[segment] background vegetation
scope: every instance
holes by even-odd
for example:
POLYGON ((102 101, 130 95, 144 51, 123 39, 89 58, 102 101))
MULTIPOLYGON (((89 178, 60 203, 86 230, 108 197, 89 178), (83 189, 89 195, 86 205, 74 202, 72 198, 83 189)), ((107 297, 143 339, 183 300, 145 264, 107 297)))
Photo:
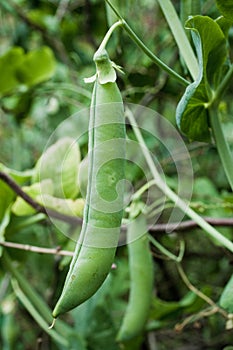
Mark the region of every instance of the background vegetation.
MULTIPOLYGON (((95 70, 92 58, 108 28, 108 14, 103 0, 50 0, 12 0, 6 1, 0 0, 0 33, 1 37, 0 50, 0 169, 15 179, 18 186, 28 185, 35 174, 33 169, 44 150, 53 131, 67 118, 90 105, 92 85, 84 83, 83 79, 94 74, 95 70)), ((45 327, 51 321, 46 304, 52 308, 57 300, 68 267, 69 257, 56 254, 56 247, 72 252, 74 243, 64 236, 56 224, 50 222, 43 213, 28 213, 27 207, 24 213, 20 203, 11 211, 17 195, 1 180, 0 185, 0 241, 3 249, 11 258, 2 262, 0 273, 0 327, 1 331, 0 344, 1 349, 68 349, 72 347, 59 341, 57 334, 69 340, 74 349, 103 349, 116 350, 121 348, 114 340, 126 306, 129 282, 126 246, 118 248, 116 260, 117 269, 112 271, 105 284, 93 298, 64 317, 58 327, 55 335, 45 327), (6 247, 7 242, 53 249, 53 254, 44 254, 6 247), (17 270, 21 277, 13 275, 17 270)), ((184 230, 178 230, 169 235, 162 231, 151 232, 161 244, 178 255, 180 239, 185 241, 185 253, 181 266, 166 257, 151 244, 155 267, 154 297, 150 316, 143 339, 138 340, 138 344, 129 344, 127 349, 176 349, 181 350, 222 349, 227 345, 232 345, 232 325, 227 311, 219 307, 219 298, 232 273, 232 255, 226 250, 207 238, 195 225, 184 230)), ((125 74, 119 74, 118 83, 125 102, 134 103, 149 107, 162 115, 176 127, 175 113, 176 107, 184 91, 184 87, 155 65, 144 55, 121 28, 115 33, 109 44, 110 58, 123 68, 125 74)), ((231 219, 233 210, 233 197, 217 152, 214 143, 190 142, 184 137, 192 162, 194 173, 194 185, 191 207, 204 216, 231 219)), ((120 11, 143 40, 159 58, 187 79, 191 80, 166 21, 157 2, 152 0, 120 2, 120 11)), ((231 85, 220 105, 221 118, 229 145, 233 145, 232 119, 233 107, 231 85)), ((159 152, 159 161, 171 185, 175 185, 177 175, 166 152, 158 148, 148 136, 147 142, 151 152, 159 152)), ((216 18, 220 15, 214 0, 201 1, 200 14, 216 18)), ((130 167, 130 176, 136 188, 140 188, 141 175, 137 168, 130 167)), ((87 152, 87 138, 83 137, 79 144, 80 156, 82 160, 87 152)), ((218 228, 223 234, 232 240, 232 226, 218 228)), ((176 9, 181 16, 181 5, 186 1, 172 1, 176 9)), ((75 201, 78 197, 82 208, 81 193, 66 197, 75 201)), ((159 223, 167 223, 168 213, 164 211, 159 223)), ((229 32, 229 48, 232 49, 233 33, 232 27, 229 32)))

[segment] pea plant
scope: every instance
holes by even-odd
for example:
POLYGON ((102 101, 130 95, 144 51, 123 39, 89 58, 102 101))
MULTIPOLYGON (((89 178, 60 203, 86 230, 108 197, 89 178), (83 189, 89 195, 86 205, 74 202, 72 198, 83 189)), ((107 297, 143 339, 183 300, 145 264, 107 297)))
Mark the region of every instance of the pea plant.
MULTIPOLYGON (((148 1, 148 11, 145 15, 137 12, 137 2, 125 3, 119 0, 87 1, 77 5, 72 1, 62 1, 31 8, 27 14, 21 8, 22 1, 0 2, 1 9, 10 18, 18 17, 25 24, 17 39, 0 57, 0 82, 3 146, 5 152, 0 164, 0 290, 1 304, 0 315, 1 331, 0 344, 2 349, 59 349, 96 350, 106 348, 112 350, 149 349, 231 349, 233 325, 233 279, 231 270, 233 247, 232 237, 233 177, 231 98, 233 5, 231 1, 168 0, 148 1), (23 151, 11 162, 4 134, 9 132, 17 133, 15 144, 17 151, 21 150, 23 141, 31 142, 31 160, 18 167, 18 157, 23 157, 23 151), (148 20, 151 9, 157 11, 156 34, 158 39, 161 24, 161 48, 148 40, 140 38, 140 25, 148 20), (92 27, 93 12, 97 25, 105 19, 105 28, 99 32, 92 27), (79 18, 85 18, 86 13, 88 20, 83 32, 75 25, 79 18), (133 30, 135 19, 128 14, 135 8, 141 24, 133 30), (30 45, 21 45, 20 35, 28 37, 30 45), (30 37, 28 27, 33 29, 34 36, 30 37), (49 119, 49 115, 57 118, 56 122, 49 119), (80 78, 74 70, 79 68, 80 78), (47 110, 48 116, 40 117, 47 110), (82 39, 87 30, 88 36, 82 39), (168 63, 167 52, 171 58, 168 63)), ((3 27, 8 31, 8 18, 3 27)))

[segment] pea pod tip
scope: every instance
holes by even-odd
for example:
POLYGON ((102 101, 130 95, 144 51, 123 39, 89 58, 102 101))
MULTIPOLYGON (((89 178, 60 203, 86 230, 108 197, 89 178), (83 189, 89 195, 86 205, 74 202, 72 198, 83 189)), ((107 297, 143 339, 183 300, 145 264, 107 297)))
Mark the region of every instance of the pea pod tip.
POLYGON ((54 316, 52 323, 48 328, 49 329, 55 328, 54 327, 56 322, 56 318, 54 316))

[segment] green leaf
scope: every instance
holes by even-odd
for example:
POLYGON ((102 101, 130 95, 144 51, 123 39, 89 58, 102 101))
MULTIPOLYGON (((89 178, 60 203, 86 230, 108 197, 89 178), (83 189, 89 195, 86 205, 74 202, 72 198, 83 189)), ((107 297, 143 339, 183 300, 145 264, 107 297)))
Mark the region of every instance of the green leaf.
POLYGON ((40 83, 52 77, 54 73, 56 66, 56 62, 52 50, 48 47, 42 47, 41 49, 35 50, 28 53, 22 63, 17 67, 16 71, 16 75, 19 81, 23 84, 30 86, 40 83))
POLYGON ((22 184, 30 180, 34 172, 34 170, 33 169, 29 169, 24 171, 19 171, 6 167, 4 164, 0 163, 0 170, 7 174, 14 179, 17 183, 21 185, 22 184))
POLYGON ((22 85, 25 85, 29 87, 51 78, 55 71, 56 65, 56 61, 53 54, 52 50, 48 47, 45 46, 41 48, 30 52, 25 54, 23 49, 20 47, 14 47, 0 57, 0 94, 4 95, 5 94, 12 93, 13 90, 18 88, 22 85))
POLYGON ((218 8, 222 15, 228 19, 232 22, 233 20, 233 4, 232 0, 216 0, 216 3, 218 8))
POLYGON ((219 302, 220 306, 225 309, 230 313, 233 313, 233 274, 230 279, 226 285, 221 295, 219 302))
POLYGON ((210 130, 208 120, 208 105, 214 95, 214 90, 218 85, 223 76, 227 72, 224 65, 228 57, 227 44, 226 38, 219 25, 212 19, 206 16, 193 16, 186 23, 187 28, 191 30, 193 40, 197 53, 199 65, 199 76, 196 81, 189 85, 186 90, 177 107, 176 114, 177 123, 182 132, 187 135, 189 139, 194 140, 208 142, 210 139, 210 130))
POLYGON ((47 208, 53 209, 56 211, 67 215, 81 217, 83 216, 84 203, 83 199, 79 198, 75 200, 69 199, 64 199, 51 196, 53 195, 45 194, 41 194, 40 196, 36 196, 36 201, 37 201, 41 204, 47 208))
POLYGON ((18 87, 19 83, 17 78, 15 75, 15 71, 18 66, 23 62, 24 58, 24 51, 22 48, 18 47, 14 47, 11 49, 6 53, 2 56, 0 58, 0 94, 5 94, 9 92, 18 87))
POLYGON ((34 23, 38 25, 42 28, 51 33, 54 32, 59 31, 59 20, 57 17, 52 15, 48 13, 46 13, 45 9, 41 9, 35 8, 36 9, 29 10, 27 13, 27 17, 34 23))
POLYGON ((15 197, 15 193, 11 190, 9 186, 5 184, 1 179, 0 182, 0 221, 2 220, 5 214, 5 212, 9 206, 13 201, 15 197))
POLYGON ((35 175, 32 181, 37 182, 41 181, 45 179, 50 179, 53 181, 54 191, 53 196, 60 198, 75 198, 79 192, 78 183, 78 171, 80 160, 80 151, 79 146, 73 138, 66 137, 59 140, 54 144, 47 149, 38 161, 35 168, 35 175))
MULTIPOLYGON (((31 198, 36 199, 38 195, 41 195, 41 193, 45 193, 52 194, 53 192, 53 185, 52 180, 48 179, 46 180, 45 180, 40 183, 36 183, 30 186, 26 186, 22 188, 24 192, 28 194, 31 198)), ((19 216, 30 215, 35 213, 35 209, 33 208, 20 197, 17 197, 16 201, 15 202, 12 207, 12 211, 15 215, 19 216)))
POLYGON ((158 297, 154 298, 153 303, 153 308, 151 314, 152 318, 158 320, 163 319, 169 317, 173 317, 173 315, 180 311, 185 309, 191 306, 196 302, 197 298, 197 297, 193 292, 189 292, 179 301, 165 301, 158 298, 158 297))

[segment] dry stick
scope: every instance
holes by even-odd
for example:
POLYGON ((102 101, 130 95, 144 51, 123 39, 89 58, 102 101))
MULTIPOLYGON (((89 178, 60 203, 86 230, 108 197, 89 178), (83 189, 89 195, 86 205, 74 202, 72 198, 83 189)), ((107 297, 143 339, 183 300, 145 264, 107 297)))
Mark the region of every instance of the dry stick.
MULTIPOLYGON (((152 225, 149 229, 150 232, 171 232, 175 230, 176 231, 187 231, 194 228, 199 228, 199 227, 195 221, 191 220, 185 220, 187 221, 180 222, 179 226, 177 226, 177 223, 163 224, 157 224, 153 226, 152 225)), ((222 226, 233 226, 233 219, 231 218, 221 218, 203 217, 204 220, 210 224, 217 227, 222 226)))
POLYGON ((191 283, 187 277, 187 276, 184 271, 180 263, 178 263, 177 266, 178 271, 180 275, 180 276, 187 287, 190 290, 207 303, 212 306, 216 306, 216 305, 213 300, 200 291, 191 283))
POLYGON ((196 322, 201 319, 205 317, 210 317, 210 316, 215 314, 218 313, 218 307, 209 307, 204 310, 201 311, 196 314, 191 315, 185 318, 183 322, 175 325, 175 331, 178 332, 182 332, 183 330, 188 324, 196 322))
POLYGON ((79 225, 82 223, 82 219, 77 217, 73 217, 69 215, 63 214, 56 211, 55 210, 46 208, 37 202, 32 198, 25 192, 22 189, 9 175, 1 171, 0 172, 0 179, 6 183, 12 190, 26 202, 33 208, 35 209, 37 213, 42 213, 49 217, 51 216, 52 217, 65 222, 75 225, 79 225))
MULTIPOLYGON (((1 171, 0 172, 0 179, 6 183, 12 190, 33 208, 35 209, 37 213, 42 213, 49 217, 57 219, 61 221, 66 222, 72 225, 82 225, 82 219, 77 217, 73 217, 69 215, 63 214, 51 209, 46 208, 37 202, 26 193, 22 189, 9 175, 1 171)), ((187 221, 180 222, 178 227, 178 223, 162 224, 156 224, 149 227, 149 232, 152 233, 154 232, 159 233, 176 231, 187 231, 194 228, 199 227, 195 221, 191 220, 185 220, 187 221)), ((233 226, 233 218, 218 218, 204 217, 205 221, 214 226, 233 226)), ((126 231, 126 226, 122 224, 122 231, 126 231)))
POLYGON ((35 253, 50 254, 62 256, 73 256, 73 252, 64 250, 60 250, 60 248, 59 247, 55 248, 47 248, 29 245, 27 244, 21 244, 12 242, 4 241, 5 242, 0 242, 0 246, 17 249, 33 252, 35 253))
POLYGON ((213 300, 203 293, 192 284, 185 273, 181 264, 177 263, 176 265, 180 276, 187 288, 208 304, 210 305, 210 308, 203 310, 196 314, 189 316, 181 323, 176 324, 175 329, 178 332, 182 331, 186 325, 192 322, 194 322, 204 317, 208 317, 216 313, 217 313, 221 314, 224 318, 229 319, 229 316, 227 312, 223 309, 218 306, 213 300))

